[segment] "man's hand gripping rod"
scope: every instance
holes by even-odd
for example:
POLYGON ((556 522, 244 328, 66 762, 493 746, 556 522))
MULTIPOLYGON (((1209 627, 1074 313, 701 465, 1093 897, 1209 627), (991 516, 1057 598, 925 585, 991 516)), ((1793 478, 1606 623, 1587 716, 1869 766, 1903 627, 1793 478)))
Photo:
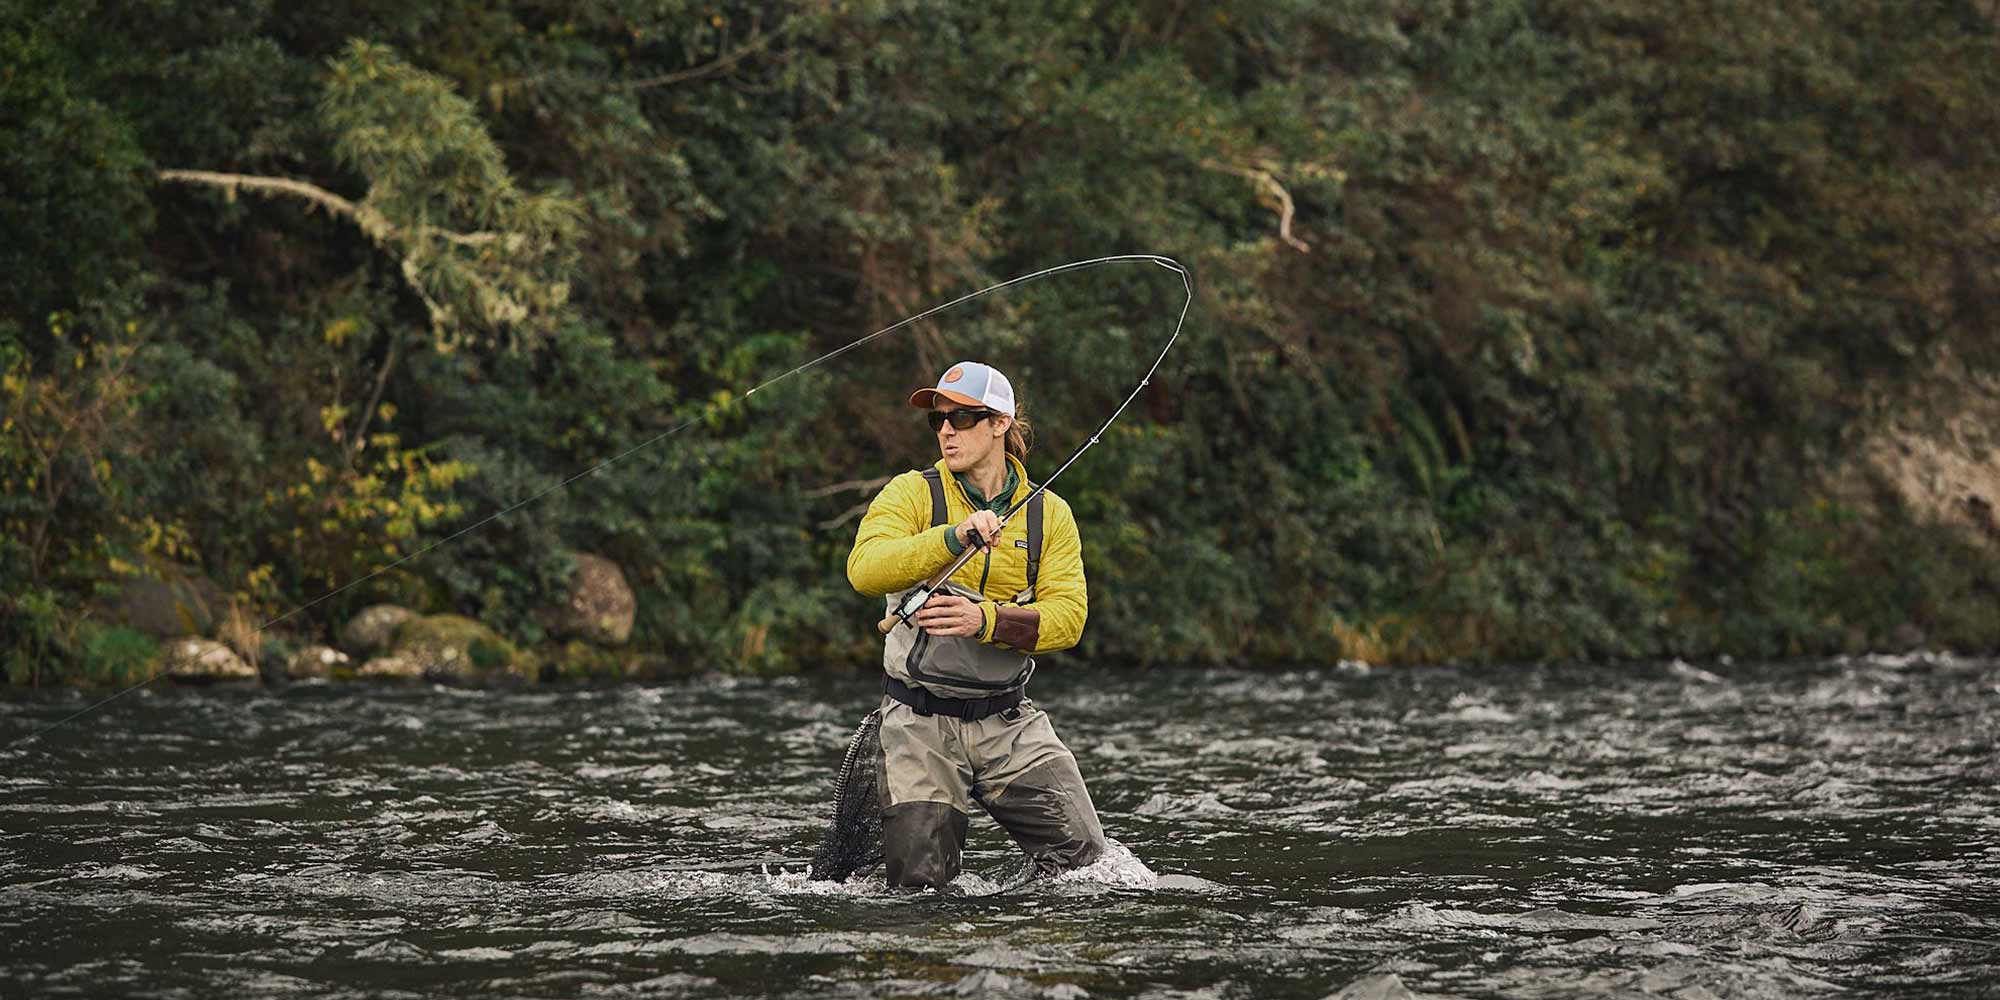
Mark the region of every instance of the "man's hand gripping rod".
MULTIPOLYGON (((984 542, 975 529, 968 529, 971 541, 953 562, 910 592, 904 601, 878 623, 878 632, 886 635, 899 623, 913 625, 911 619, 938 590, 984 546, 984 542)), ((1001 518, 993 539, 997 541, 1007 522, 1026 501, 1022 502, 1001 518)))

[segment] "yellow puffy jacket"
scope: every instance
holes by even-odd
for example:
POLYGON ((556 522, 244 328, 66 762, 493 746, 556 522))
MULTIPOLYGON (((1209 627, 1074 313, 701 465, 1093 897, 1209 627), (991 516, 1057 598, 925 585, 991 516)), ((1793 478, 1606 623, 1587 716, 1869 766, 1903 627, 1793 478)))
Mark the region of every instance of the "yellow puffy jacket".
MULTIPOLYGON (((1006 523, 996 550, 973 556, 952 581, 987 598, 979 604, 985 620, 978 640, 1025 653, 1044 653, 1070 648, 1079 640, 1088 613, 1086 583, 1076 522, 1069 505, 1053 492, 1044 492, 1042 559, 1035 593, 1030 604, 1017 603, 1026 585, 1027 550, 1025 510, 1006 523)), ((899 593, 925 580, 955 559, 944 537, 972 514, 973 503, 942 460, 935 464, 944 485, 949 524, 931 527, 931 494, 921 471, 911 470, 892 479, 873 500, 860 525, 847 564, 848 579, 858 592, 875 597, 899 593)), ((1025 465, 1008 455, 1019 481, 1010 504, 1021 502, 1031 490, 1025 465)))

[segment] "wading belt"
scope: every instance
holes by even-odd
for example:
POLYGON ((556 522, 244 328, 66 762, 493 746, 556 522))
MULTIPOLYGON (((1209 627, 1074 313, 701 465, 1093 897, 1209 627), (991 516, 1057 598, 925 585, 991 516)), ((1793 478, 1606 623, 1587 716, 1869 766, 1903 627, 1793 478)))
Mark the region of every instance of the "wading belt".
POLYGON ((1004 712, 1019 705, 1024 697, 1024 688, 1018 688, 983 699, 955 699, 936 696, 924 689, 907 685, 892 677, 885 676, 885 691, 892 698, 911 707, 918 715, 955 717, 968 721, 974 721, 1004 712))

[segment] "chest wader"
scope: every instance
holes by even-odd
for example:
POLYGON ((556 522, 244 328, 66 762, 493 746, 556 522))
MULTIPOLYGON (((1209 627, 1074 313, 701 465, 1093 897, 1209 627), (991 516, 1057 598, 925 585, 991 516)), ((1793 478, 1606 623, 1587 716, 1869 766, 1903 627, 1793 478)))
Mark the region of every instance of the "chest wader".
MULTIPOLYGON (((890 886, 942 886, 959 874, 972 801, 977 801, 1016 840, 1038 872, 1051 873, 1092 863, 1104 852, 1102 829, 1072 753, 1057 737, 1045 713, 1025 698, 1024 689, 1035 667, 1032 655, 980 642, 976 637, 933 636, 913 626, 891 629, 884 652, 886 698, 878 712, 880 753, 875 785, 881 807, 884 868, 890 886)), ((1032 604, 1042 551, 1042 503, 1039 494, 1027 504, 1027 585, 1013 603, 1032 604)), ((935 467, 925 472, 932 499, 932 526, 949 523, 942 478, 935 467)), ((984 595, 951 585, 947 590, 977 603, 984 595)))

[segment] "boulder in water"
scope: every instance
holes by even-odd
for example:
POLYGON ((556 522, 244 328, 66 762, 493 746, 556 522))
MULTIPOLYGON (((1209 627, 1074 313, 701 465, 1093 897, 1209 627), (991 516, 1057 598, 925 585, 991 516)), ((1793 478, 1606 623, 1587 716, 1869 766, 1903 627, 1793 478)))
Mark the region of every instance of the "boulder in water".
POLYGON ((419 664, 402 657, 391 655, 372 657, 365 662, 354 672, 357 678, 384 680, 417 680, 423 677, 423 669, 419 664))
POLYGON ((597 645, 622 645, 629 639, 635 619, 636 601, 634 593, 617 564, 603 557, 586 553, 575 553, 573 557, 576 565, 564 604, 545 615, 552 633, 559 637, 577 637, 597 645))
POLYGON ((336 671, 351 665, 351 658, 346 654, 326 645, 310 645, 299 650, 290 657, 286 664, 286 676, 293 680, 331 677, 336 671))
POLYGON ((538 673, 536 665, 510 642, 480 622, 460 615, 433 615, 407 621, 397 630, 390 652, 417 665, 424 678, 450 683, 468 683, 510 679, 535 679, 538 673))
POLYGON ((223 643, 196 637, 181 637, 167 643, 161 658, 165 675, 178 682, 203 684, 221 681, 253 681, 258 679, 258 672, 223 643))
POLYGON ((393 604, 376 604, 363 609, 340 631, 340 647, 353 656, 364 657, 386 648, 401 626, 419 616, 413 611, 393 604))

